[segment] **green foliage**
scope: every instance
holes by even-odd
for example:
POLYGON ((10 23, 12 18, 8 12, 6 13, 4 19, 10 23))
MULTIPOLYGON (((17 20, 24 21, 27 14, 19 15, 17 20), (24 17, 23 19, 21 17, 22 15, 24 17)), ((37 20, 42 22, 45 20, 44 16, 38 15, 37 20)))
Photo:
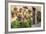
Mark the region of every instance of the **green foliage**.
POLYGON ((16 20, 17 21, 13 21, 11 24, 11 28, 24 28, 31 27, 31 22, 32 24, 31 20, 27 20, 27 22, 23 22, 16 20))
POLYGON ((20 25, 21 28, 24 28, 29 27, 29 23, 25 22, 21 22, 20 25))
POLYGON ((19 22, 20 23, 17 19, 15 22, 14 20, 11 24, 11 28, 16 28, 20 27, 20 26, 19 22))

